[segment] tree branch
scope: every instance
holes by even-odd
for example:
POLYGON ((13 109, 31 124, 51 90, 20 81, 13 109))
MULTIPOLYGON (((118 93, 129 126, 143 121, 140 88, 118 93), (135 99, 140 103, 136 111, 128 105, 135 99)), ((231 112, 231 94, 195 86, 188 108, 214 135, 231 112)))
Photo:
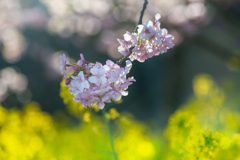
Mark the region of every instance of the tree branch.
MULTIPOLYGON (((142 24, 142 21, 145 10, 147 6, 148 2, 147 0, 144 0, 143 6, 141 12, 140 10, 140 15, 138 23, 135 29, 134 28, 134 32, 137 32, 138 26, 138 25, 142 24)), ((128 58, 132 53, 132 51, 134 47, 133 46, 129 49, 129 53, 121 59, 118 61, 117 62, 117 63, 120 67, 121 63, 122 63, 128 59, 128 58)))
POLYGON ((143 6, 141 12, 140 10, 140 15, 139 20, 137 26, 134 31, 135 32, 137 32, 138 26, 138 25, 142 24, 142 21, 145 10, 147 6, 148 2, 147 0, 144 0, 143 6))

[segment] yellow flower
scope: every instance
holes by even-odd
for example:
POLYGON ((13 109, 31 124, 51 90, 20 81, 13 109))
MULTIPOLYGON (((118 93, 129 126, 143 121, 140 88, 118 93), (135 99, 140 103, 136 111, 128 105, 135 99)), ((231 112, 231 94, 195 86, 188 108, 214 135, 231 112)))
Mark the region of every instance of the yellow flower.
POLYGON ((88 123, 91 122, 90 116, 91 116, 90 112, 85 112, 83 116, 83 121, 88 123))
POLYGON ((120 117, 120 115, 115 108, 111 108, 109 111, 110 119, 115 119, 119 117, 120 117))

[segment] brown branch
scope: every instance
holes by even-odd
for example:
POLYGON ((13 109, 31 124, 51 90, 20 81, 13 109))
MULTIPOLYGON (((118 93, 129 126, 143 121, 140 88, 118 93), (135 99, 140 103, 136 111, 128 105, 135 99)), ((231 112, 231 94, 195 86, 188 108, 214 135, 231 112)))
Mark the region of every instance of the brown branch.
POLYGON ((137 26, 134 31, 135 32, 137 32, 138 26, 138 25, 142 24, 142 21, 145 10, 147 6, 148 2, 147 0, 144 0, 143 6, 141 12, 140 10, 140 15, 139 20, 137 26))
POLYGON ((122 63, 128 59, 128 58, 132 53, 132 51, 134 47, 131 47, 129 50, 128 54, 122 58, 118 61, 117 62, 117 63, 120 67, 121 63, 122 63))
MULTIPOLYGON (((147 0, 144 0, 143 6, 141 12, 140 10, 140 15, 138 23, 135 29, 134 28, 134 32, 137 32, 138 26, 138 25, 142 24, 142 21, 145 9, 146 9, 148 2, 147 0)), ((132 53, 132 51, 134 47, 133 46, 129 49, 129 53, 118 61, 117 62, 117 63, 120 67, 121 63, 122 63, 128 59, 128 58, 132 53)))

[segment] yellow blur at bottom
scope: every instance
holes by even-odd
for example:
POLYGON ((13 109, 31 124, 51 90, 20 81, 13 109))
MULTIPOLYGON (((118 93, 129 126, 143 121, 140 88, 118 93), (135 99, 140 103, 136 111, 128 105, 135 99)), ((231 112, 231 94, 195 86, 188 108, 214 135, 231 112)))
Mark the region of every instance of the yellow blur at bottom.
MULTIPOLYGON (((109 109, 106 115, 110 124, 113 134, 114 144, 119 160, 156 160, 160 159, 167 160, 240 160, 240 117, 239 100, 240 94, 234 90, 233 84, 229 82, 226 83, 226 89, 220 88, 209 75, 201 74, 194 77, 193 84, 194 96, 170 116, 168 124, 164 132, 160 130, 153 132, 148 125, 136 121, 130 113, 120 113, 114 108, 109 109)), ((92 106, 87 109, 72 100, 72 98, 67 89, 62 82, 60 94, 70 114, 75 117, 73 122, 64 112, 56 112, 53 116, 41 111, 39 104, 35 102, 31 102, 25 105, 22 110, 6 110, 0 104, 0 160, 115 160, 111 147, 106 126, 103 118, 97 113, 99 110, 97 106, 92 106)))
POLYGON ((235 91, 232 82, 226 82, 227 89, 219 88, 210 75, 204 74, 199 74, 194 78, 193 87, 195 96, 193 97, 179 109, 170 117, 168 126, 165 133, 165 136, 169 143, 166 147, 167 147, 166 151, 163 156, 165 160, 240 160, 240 124, 239 93, 235 91))
MULTIPOLYGON (((53 116, 50 115, 40 110, 39 104, 35 102, 31 102, 24 106, 23 111, 15 110, 7 110, 0 106, 0 160, 80 160, 110 160, 114 159, 111 149, 109 138, 107 134, 107 129, 101 116, 92 115, 90 123, 83 122, 80 124, 73 127, 69 127, 70 122, 66 115, 62 113, 57 113, 53 116)), ((122 116, 122 118, 115 121, 113 126, 115 134, 114 138, 115 140, 115 147, 118 153, 119 160, 134 160, 132 159, 145 160, 154 159, 156 155, 155 147, 149 137, 145 133, 147 127, 127 117, 132 117, 130 116, 122 116)))

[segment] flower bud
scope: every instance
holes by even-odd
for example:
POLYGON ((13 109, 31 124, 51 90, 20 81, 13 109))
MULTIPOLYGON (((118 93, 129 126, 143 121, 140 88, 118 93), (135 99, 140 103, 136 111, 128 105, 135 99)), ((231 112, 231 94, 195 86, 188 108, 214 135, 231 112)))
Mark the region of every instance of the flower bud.
POLYGON ((71 82, 72 78, 70 77, 71 78, 66 78, 65 85, 69 85, 71 82))

